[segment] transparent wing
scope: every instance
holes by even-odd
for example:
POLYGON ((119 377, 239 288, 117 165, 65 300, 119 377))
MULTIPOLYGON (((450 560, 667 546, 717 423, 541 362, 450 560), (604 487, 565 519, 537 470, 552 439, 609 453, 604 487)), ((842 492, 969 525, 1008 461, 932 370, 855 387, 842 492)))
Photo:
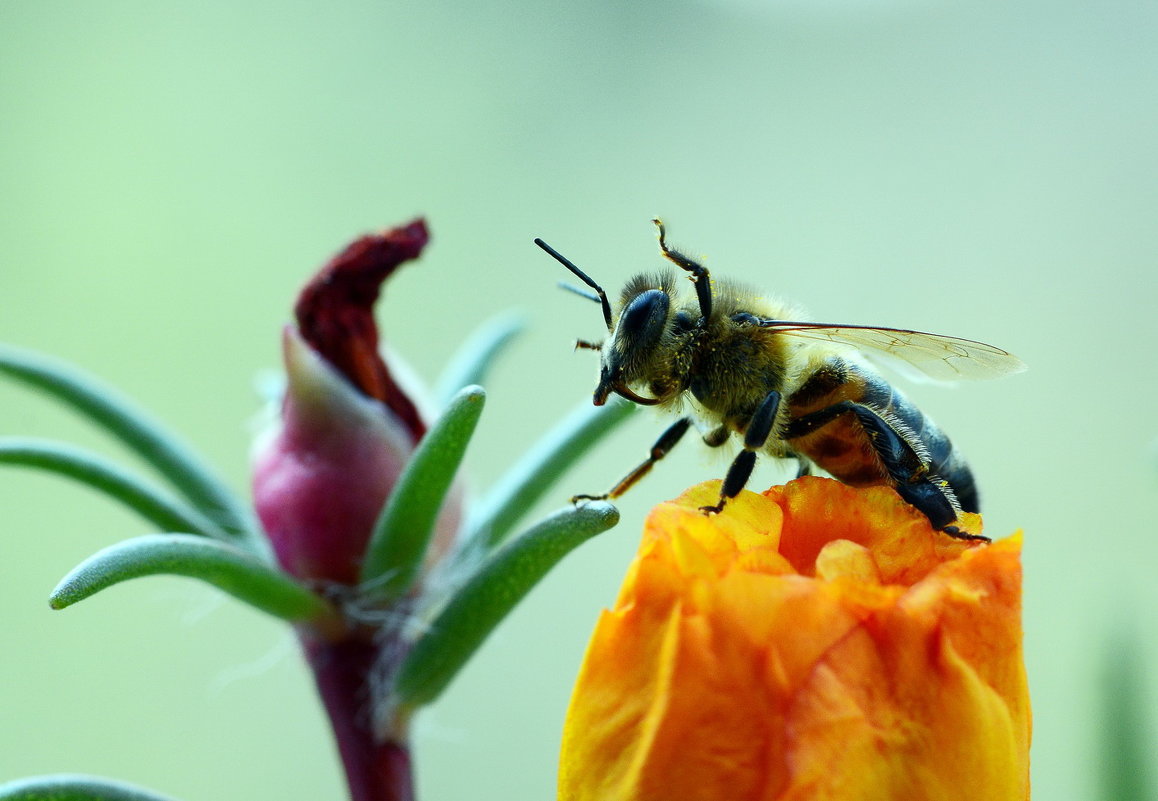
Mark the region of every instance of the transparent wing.
POLYGON ((791 321, 761 320, 760 325, 786 335, 844 344, 860 349, 877 352, 912 365, 925 375, 939 381, 976 380, 989 379, 1020 372, 1027 367, 1022 361, 1005 350, 977 341, 904 329, 791 321))

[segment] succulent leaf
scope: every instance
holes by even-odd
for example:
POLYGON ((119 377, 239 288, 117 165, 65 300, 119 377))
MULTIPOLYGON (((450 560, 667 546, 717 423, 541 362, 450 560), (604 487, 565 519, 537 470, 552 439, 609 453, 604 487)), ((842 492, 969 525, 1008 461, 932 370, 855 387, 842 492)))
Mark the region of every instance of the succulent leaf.
POLYGON ((55 774, 23 778, 0 785, 0 801, 171 801, 171 797, 152 792, 126 783, 90 776, 69 774, 55 774))
POLYGON ((195 507, 229 533, 234 540, 249 550, 265 554, 265 543, 256 536, 248 513, 242 503, 200 458, 196 453, 157 420, 103 382, 73 366, 34 352, 0 344, 0 371, 46 393, 69 406, 121 441, 167 478, 195 507))
POLYGON ((159 574, 175 574, 200 579, 273 616, 297 623, 308 623, 327 629, 333 625, 336 613, 329 603, 292 578, 232 545, 189 534, 153 534, 129 539, 103 549, 82 562, 66 575, 50 595, 50 605, 55 609, 65 608, 106 588, 130 579, 159 574))
POLYGON ((0 464, 37 468, 68 477, 87 485, 121 502, 164 530, 185 531, 224 540, 231 539, 220 527, 192 507, 186 505, 144 479, 91 452, 59 442, 29 438, 7 438, 0 438, 0 464))
POLYGON ((441 404, 446 405, 461 388, 474 384, 484 384, 486 377, 497 359, 525 329, 525 318, 519 313, 506 313, 494 317, 475 330, 455 354, 440 376, 435 396, 441 404))
POLYGON ((590 502, 557 512, 525 532, 497 551, 451 596, 416 642, 401 665, 396 678, 395 689, 399 704, 412 708, 431 702, 436 699, 494 629, 531 589, 566 555, 588 539, 613 527, 619 520, 618 509, 605 502, 590 502))
POLYGON ((512 467, 502 476, 476 506, 468 527, 468 542, 484 552, 501 543, 524 515, 569 468, 634 412, 636 405, 626 402, 612 401, 601 407, 584 404, 576 409, 545 435, 512 467))
POLYGON ((399 597, 409 589, 422 564, 440 508, 472 436, 485 403, 485 392, 479 386, 469 386, 458 392, 443 414, 427 432, 404 469, 375 526, 362 567, 362 583, 370 596, 383 600, 399 597))

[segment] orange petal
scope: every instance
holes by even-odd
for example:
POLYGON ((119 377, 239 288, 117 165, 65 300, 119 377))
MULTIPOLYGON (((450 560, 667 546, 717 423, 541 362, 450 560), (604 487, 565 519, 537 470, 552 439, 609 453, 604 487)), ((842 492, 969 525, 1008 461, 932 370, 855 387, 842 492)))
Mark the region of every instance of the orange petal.
POLYGON ((701 799, 1000 799, 1028 797, 1029 708, 1021 652, 1019 536, 984 548, 940 534, 888 489, 856 490, 826 479, 804 479, 759 495, 744 493, 717 516, 706 517, 697 508, 718 498, 718 483, 705 484, 654 510, 615 609, 601 616, 578 679, 564 733, 558 797, 571 801, 701 799))

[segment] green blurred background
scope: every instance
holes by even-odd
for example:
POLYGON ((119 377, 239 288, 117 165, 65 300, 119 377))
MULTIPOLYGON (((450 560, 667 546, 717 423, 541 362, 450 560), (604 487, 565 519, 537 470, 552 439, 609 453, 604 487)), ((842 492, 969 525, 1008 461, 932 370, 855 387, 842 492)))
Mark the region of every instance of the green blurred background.
MULTIPOLYGON (((0 7, 0 339, 60 355, 102 375, 170 422, 245 492, 259 373, 278 366, 278 333, 302 280, 355 234, 426 214, 435 238, 424 259, 391 282, 381 313, 387 340, 429 380, 479 321, 510 306, 525 309, 531 329, 496 370, 480 432, 467 460, 478 487, 593 389, 595 358, 570 344, 601 333, 598 309, 554 288, 563 271, 530 243, 541 235, 610 287, 659 260, 650 216, 664 215, 674 244, 705 256, 710 267, 801 302, 819 319, 913 327, 995 342, 1031 364, 1026 375, 952 389, 917 385, 909 393, 948 430, 980 474, 990 535, 1026 529, 1025 632, 1035 715, 1034 795, 1054 801, 1094 797, 1098 746, 1108 735, 1098 682, 1121 634, 1141 639, 1141 664, 1155 667, 1158 464, 1154 355, 1158 246, 1158 4, 1141 2, 946 2, 834 0, 457 4, 2 0, 0 7)), ((287 628, 188 580, 135 581, 60 614, 44 601, 59 576, 91 551, 148 527, 93 494, 44 475, 6 469, 0 476, 0 780, 49 771, 91 772, 136 782, 185 800, 342 798, 340 771, 312 686, 287 628)), ((598 610, 612 602, 648 506, 725 467, 689 443, 622 503, 623 524, 568 559, 506 622, 444 698, 417 721, 416 750, 421 799, 553 797, 556 749, 571 683, 598 610)), ((121 455, 114 445, 46 400, 0 382, 0 433, 59 437, 121 455)), ((640 457, 663 425, 645 412, 565 479, 542 513, 575 492, 600 491, 640 457)), ((770 463, 759 468, 754 486, 781 482, 788 474, 770 463)), ((1144 712, 1155 721, 1155 679, 1143 678, 1144 712)))

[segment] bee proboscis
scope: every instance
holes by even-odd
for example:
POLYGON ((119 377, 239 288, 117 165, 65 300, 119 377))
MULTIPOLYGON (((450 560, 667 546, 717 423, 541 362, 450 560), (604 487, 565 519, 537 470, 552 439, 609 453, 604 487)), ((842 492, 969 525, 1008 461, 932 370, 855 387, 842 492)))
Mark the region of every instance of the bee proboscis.
POLYGON ((1026 365, 1005 350, 976 341, 898 328, 806 322, 795 309, 734 284, 713 281, 705 266, 667 245, 665 225, 656 219, 662 256, 687 273, 694 286, 695 298, 681 299, 675 270, 639 274, 629 280, 614 307, 598 283, 539 238, 534 241, 593 291, 566 287, 600 304, 609 337, 605 342, 579 341, 577 346, 601 353, 600 377, 592 400, 602 406, 613 392, 634 403, 677 410, 691 404, 694 414, 682 416, 657 439, 648 457, 603 495, 578 495, 572 500, 617 498, 629 489, 675 446, 696 419, 704 426, 703 442, 715 448, 737 435, 743 446, 725 474, 718 503, 701 509, 716 514, 747 485, 758 453, 799 461, 801 476, 815 465, 852 487, 890 485, 938 529, 961 539, 987 539, 958 528, 959 513, 979 511, 978 494, 970 468, 942 430, 858 357, 858 350, 886 354, 939 381, 992 378, 1022 371, 1026 365))

